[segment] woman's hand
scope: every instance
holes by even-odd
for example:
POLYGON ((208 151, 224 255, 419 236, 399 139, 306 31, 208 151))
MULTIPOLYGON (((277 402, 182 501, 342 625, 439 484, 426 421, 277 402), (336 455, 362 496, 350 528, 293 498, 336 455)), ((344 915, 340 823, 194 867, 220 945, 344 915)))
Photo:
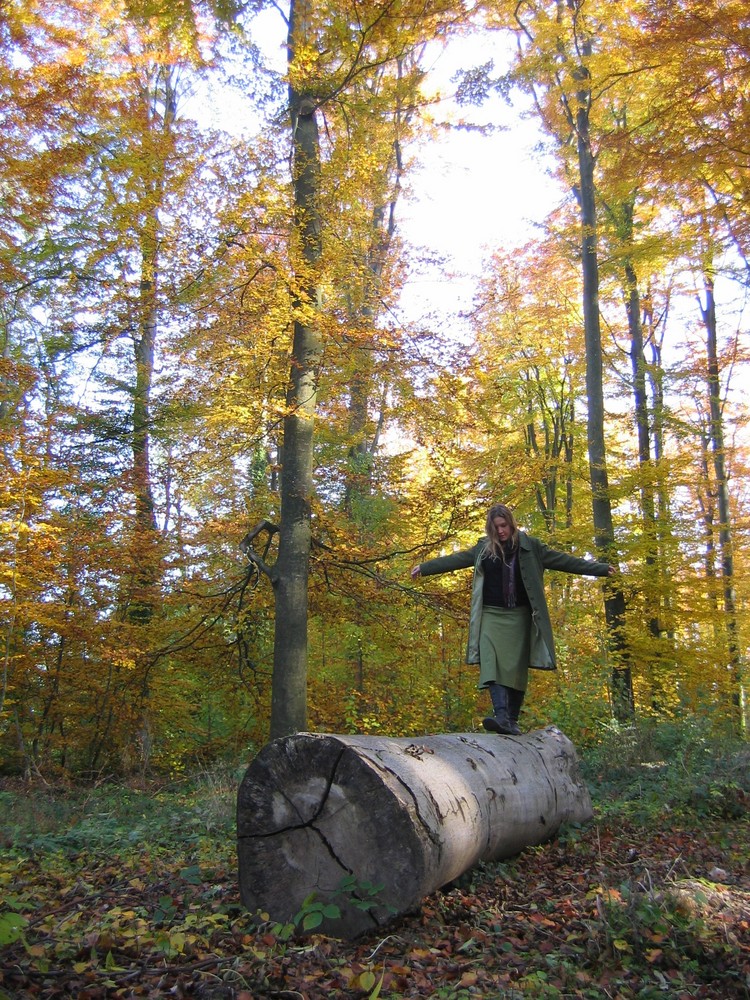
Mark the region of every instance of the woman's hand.
POLYGON ((417 579, 421 574, 421 565, 417 565, 412 568, 410 574, 412 579, 417 579))

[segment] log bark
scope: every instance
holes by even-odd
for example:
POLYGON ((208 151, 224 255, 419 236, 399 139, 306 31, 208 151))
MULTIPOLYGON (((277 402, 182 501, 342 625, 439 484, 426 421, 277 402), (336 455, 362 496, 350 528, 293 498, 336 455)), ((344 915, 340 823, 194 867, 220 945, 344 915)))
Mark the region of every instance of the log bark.
POLYGON ((239 877, 242 902, 250 911, 262 911, 275 921, 290 922, 309 897, 337 906, 341 916, 325 920, 317 929, 346 939, 376 929, 418 905, 420 900, 483 861, 496 861, 553 838, 563 824, 584 822, 593 817, 589 793, 580 776, 574 745, 556 728, 550 727, 516 738, 481 733, 443 734, 414 739, 302 733, 272 741, 259 753, 246 772, 239 788, 237 814, 239 877), (357 887, 341 889, 345 879, 357 887), (374 896, 370 887, 382 886, 374 896))

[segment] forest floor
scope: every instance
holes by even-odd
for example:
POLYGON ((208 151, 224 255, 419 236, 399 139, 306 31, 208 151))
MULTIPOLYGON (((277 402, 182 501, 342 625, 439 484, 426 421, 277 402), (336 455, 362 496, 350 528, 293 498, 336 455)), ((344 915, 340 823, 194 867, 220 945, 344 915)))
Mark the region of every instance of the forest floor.
POLYGON ((750 998, 750 751, 745 747, 687 746, 676 737, 672 746, 612 746, 582 755, 595 806, 596 819, 584 828, 567 828, 553 843, 527 850, 509 861, 479 866, 452 888, 425 899, 417 912, 352 943, 262 922, 242 909, 239 901, 233 823, 237 775, 210 775, 167 786, 109 784, 66 790, 23 786, 7 780, 0 788, 0 998, 194 997, 237 1000, 430 997, 454 1000, 517 998, 750 998))

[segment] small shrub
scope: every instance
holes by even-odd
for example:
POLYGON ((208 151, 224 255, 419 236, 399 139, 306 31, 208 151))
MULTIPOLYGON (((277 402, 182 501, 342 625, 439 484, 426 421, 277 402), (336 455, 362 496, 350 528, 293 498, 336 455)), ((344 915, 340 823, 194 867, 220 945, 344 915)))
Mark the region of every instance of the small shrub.
POLYGON ((737 741, 713 735, 707 719, 690 717, 679 723, 648 720, 642 723, 624 726, 613 722, 603 727, 600 742, 582 753, 582 771, 592 790, 592 798, 601 816, 624 814, 636 822, 648 824, 666 812, 695 817, 737 818, 745 813, 750 797, 750 772, 747 747, 737 741))

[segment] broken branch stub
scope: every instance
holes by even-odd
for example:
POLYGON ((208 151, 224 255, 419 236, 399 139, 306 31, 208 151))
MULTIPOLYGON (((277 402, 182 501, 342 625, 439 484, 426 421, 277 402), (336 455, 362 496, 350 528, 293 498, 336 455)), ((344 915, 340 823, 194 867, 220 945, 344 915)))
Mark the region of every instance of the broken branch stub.
POLYGON ((291 922, 309 898, 337 907, 340 917, 326 917, 316 929, 349 938, 379 927, 416 906, 420 900, 482 861, 501 860, 552 838, 564 823, 582 823, 593 817, 589 793, 579 774, 574 745, 556 728, 550 727, 517 738, 486 734, 441 734, 417 739, 301 733, 271 742, 259 753, 246 772, 239 789, 237 815, 239 872, 242 903, 250 910, 266 912, 275 922, 291 922))

